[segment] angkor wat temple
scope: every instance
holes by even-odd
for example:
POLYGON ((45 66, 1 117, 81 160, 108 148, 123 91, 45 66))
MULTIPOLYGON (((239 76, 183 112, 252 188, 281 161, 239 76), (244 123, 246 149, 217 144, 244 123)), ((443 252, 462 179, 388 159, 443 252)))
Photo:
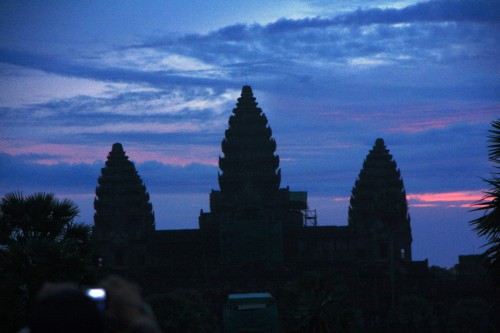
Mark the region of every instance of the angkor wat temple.
POLYGON ((412 261, 412 236, 405 190, 401 174, 383 139, 378 138, 366 157, 351 193, 347 226, 318 226, 315 212, 308 207, 307 193, 281 186, 280 156, 275 155, 276 143, 265 115, 257 105, 250 86, 244 86, 231 116, 221 144, 223 157, 219 157, 219 190, 210 191, 210 212, 200 211, 198 230, 156 230, 153 208, 144 183, 120 143, 113 144, 96 188, 94 227, 96 275, 119 274, 139 283, 147 295, 158 297, 181 290, 194 290, 204 296, 200 301, 209 304, 213 315, 218 318, 228 293, 270 292, 275 295, 280 311, 280 325, 284 331, 297 331, 297 322, 311 324, 310 320, 321 320, 322 316, 349 331, 358 323, 368 332, 388 332, 390 327, 399 327, 396 331, 408 331, 408 325, 421 328, 412 331, 444 331, 467 317, 462 312, 472 311, 468 323, 476 324, 474 309, 488 307, 483 321, 487 327, 496 320, 494 302, 480 255, 460 256, 458 264, 451 270, 428 266, 428 261, 412 261))
POLYGON ((210 212, 200 211, 198 230, 155 230, 153 207, 145 187, 133 164, 126 155, 120 142, 114 144, 99 178, 95 201, 95 230, 96 250, 102 270, 123 274, 141 282, 148 290, 159 291, 192 283, 224 284, 224 289, 236 291, 272 289, 273 285, 308 270, 333 270, 350 274, 385 272, 390 269, 406 274, 427 268, 427 262, 413 262, 411 249, 412 239, 405 189, 397 165, 382 139, 376 139, 364 162, 351 194, 347 226, 320 226, 316 223, 314 211, 309 210, 306 193, 280 187, 281 175, 279 156, 275 155, 276 143, 266 116, 258 106, 250 86, 244 86, 231 116, 221 145, 223 157, 219 157, 219 189, 210 192, 210 212))
POLYGON ((167 317, 173 312, 191 315, 181 320, 213 323, 206 331, 219 331, 222 309, 229 294, 264 292, 273 294, 279 309, 279 326, 283 332, 344 331, 386 332, 390 331, 427 332, 493 332, 492 325, 499 327, 496 300, 486 276, 482 257, 478 255, 460 256, 458 265, 451 269, 428 267, 428 261, 412 261, 412 236, 404 183, 395 161, 381 138, 376 139, 373 148, 368 153, 352 189, 346 226, 318 226, 315 212, 308 207, 307 192, 295 191, 281 186, 281 172, 274 139, 266 117, 257 104, 250 86, 244 86, 231 116, 221 144, 223 157, 219 157, 219 190, 210 191, 210 212, 200 211, 198 230, 156 230, 153 209, 146 187, 120 143, 113 144, 96 188, 94 228, 96 275, 119 274, 137 282, 167 317), (329 330, 323 330, 322 325, 330 325, 329 330), (186 311, 181 304, 190 304, 186 311))

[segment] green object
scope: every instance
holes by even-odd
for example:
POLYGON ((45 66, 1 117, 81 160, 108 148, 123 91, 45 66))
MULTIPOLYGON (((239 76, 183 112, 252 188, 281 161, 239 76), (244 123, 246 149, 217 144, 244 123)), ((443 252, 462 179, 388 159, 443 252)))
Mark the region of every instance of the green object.
POLYGON ((268 333, 275 332, 279 332, 279 321, 277 304, 274 298, 270 293, 263 292, 261 293, 229 294, 223 310, 224 333, 241 332, 264 332, 268 333))

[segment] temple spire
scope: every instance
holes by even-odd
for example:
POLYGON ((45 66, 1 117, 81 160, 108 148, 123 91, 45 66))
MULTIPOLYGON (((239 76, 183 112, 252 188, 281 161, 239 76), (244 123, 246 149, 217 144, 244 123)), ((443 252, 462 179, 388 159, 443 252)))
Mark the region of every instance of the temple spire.
MULTIPOLYGON (((411 260, 411 237, 410 218, 408 214, 408 208, 405 189, 401 175, 396 163, 386 147, 383 138, 378 138, 364 161, 363 166, 352 190, 348 215, 348 223, 357 234, 373 235, 374 239, 381 240, 396 237, 389 242, 394 242, 395 249, 404 253, 404 260, 411 260)), ((380 249, 376 248, 367 251, 373 255, 380 249)), ((400 256, 399 251, 395 256, 400 256)))
POLYGON ((134 165, 129 159, 120 143, 114 143, 105 163, 105 167, 100 170, 102 174, 98 179, 98 186, 96 189, 96 197, 94 203, 95 213, 94 220, 96 231, 100 236, 104 236, 103 233, 116 235, 121 234, 129 238, 135 239, 144 237, 155 228, 154 219, 154 215, 150 198, 145 186, 134 165))
POLYGON ((222 172, 219 176, 219 185, 223 196, 230 200, 255 202, 261 204, 267 202, 275 196, 279 189, 281 177, 279 166, 279 156, 275 155, 276 143, 272 135, 272 131, 268 124, 267 118, 257 103, 250 86, 244 85, 236 106, 233 110, 228 122, 228 128, 225 132, 225 136, 221 144, 224 157, 219 157, 219 167, 222 172))
POLYGON ((358 227, 359 223, 369 223, 376 217, 382 218, 390 212, 393 212, 396 216, 398 223, 404 223, 409 221, 406 194, 402 178, 396 163, 386 147, 383 138, 378 138, 364 161, 363 166, 355 183, 350 199, 349 220, 349 224, 358 227))

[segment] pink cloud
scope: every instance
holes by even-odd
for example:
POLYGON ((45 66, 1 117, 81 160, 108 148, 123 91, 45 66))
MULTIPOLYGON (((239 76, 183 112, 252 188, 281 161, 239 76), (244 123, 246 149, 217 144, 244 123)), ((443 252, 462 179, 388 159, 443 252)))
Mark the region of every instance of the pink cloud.
MULTIPOLYGON (((30 141, 12 141, 0 139, 0 152, 15 156, 20 155, 38 154, 44 156, 34 160, 35 163, 46 165, 52 165, 60 163, 67 163, 71 164, 84 163, 90 164, 99 161, 105 161, 112 145, 76 145, 54 144, 39 143, 30 141), (42 155, 50 155, 47 157, 42 155)), ((199 145, 176 145, 152 146, 132 144, 130 145, 124 144, 124 149, 131 160, 136 163, 142 163, 148 161, 154 161, 169 165, 184 166, 195 163, 217 166, 217 162, 218 150, 214 147, 199 145)))
POLYGON ((473 203, 479 201, 483 196, 483 192, 479 190, 477 191, 463 191, 447 192, 431 193, 409 194, 407 195, 407 199, 412 207, 434 207, 438 206, 457 207, 465 207, 463 208, 472 207, 473 203))
POLYGON ((430 104, 408 105, 402 105, 395 107, 391 110, 375 111, 368 113, 360 113, 355 110, 351 110, 346 108, 323 113, 319 115, 328 118, 335 118, 336 121, 375 122, 382 122, 386 131, 398 133, 415 133, 424 132, 433 129, 443 129, 461 123, 471 124, 488 122, 498 114, 500 110, 500 105, 496 103, 475 104, 458 102, 449 102, 445 104, 430 104), (388 112, 393 115, 388 122, 388 112))
POLYGON ((439 205, 435 204, 411 204, 411 207, 428 208, 426 207, 436 207, 439 205))
POLYGON ((452 103, 444 106, 426 105, 421 105, 413 107, 407 107, 403 110, 398 110, 398 114, 411 116, 414 119, 410 122, 407 121, 408 117, 402 117, 400 121, 387 130, 394 132, 415 133, 426 131, 432 129, 442 129, 458 123, 465 122, 469 124, 479 122, 483 119, 490 119, 493 115, 498 113, 500 109, 500 105, 492 104, 478 105, 480 106, 458 103, 452 103), (442 112, 452 110, 455 112, 442 112))
POLYGON ((20 155, 27 155, 31 154, 44 155, 49 155, 49 157, 42 157, 38 159, 35 159, 35 162, 40 164, 51 165, 59 163, 69 163, 73 164, 80 163, 92 163, 98 160, 104 160, 107 155, 107 147, 80 145, 50 144, 23 140, 0 140, 0 152, 15 156, 20 155))
POLYGON ((441 129, 445 128, 455 122, 448 119, 442 119, 440 120, 433 120, 413 121, 409 123, 400 124, 399 126, 391 128, 390 131, 397 132, 416 133, 432 129, 441 129))
MULTIPOLYGON (((425 208, 432 207, 456 207, 469 208, 473 207, 473 203, 479 201, 483 196, 483 192, 479 190, 477 191, 461 191, 449 192, 427 193, 421 193, 407 194, 407 199, 411 207, 425 208)), ((344 202, 349 201, 350 197, 336 197, 332 199, 336 202, 344 202)))

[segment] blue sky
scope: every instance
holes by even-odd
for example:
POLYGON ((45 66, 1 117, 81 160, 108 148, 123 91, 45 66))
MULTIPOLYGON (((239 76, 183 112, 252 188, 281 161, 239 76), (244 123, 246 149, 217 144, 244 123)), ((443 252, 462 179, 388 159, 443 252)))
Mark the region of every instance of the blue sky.
POLYGON ((487 159, 487 132, 492 121, 500 116, 500 0, 390 1, 226 1, 112 1, 0 1, 0 195, 19 190, 26 194, 41 190, 75 200, 82 210, 80 221, 92 223, 94 193, 100 171, 113 142, 121 142, 150 191, 159 229, 196 228, 200 209, 208 210, 208 193, 217 187, 217 163, 223 134, 242 85, 250 84, 271 125, 281 159, 282 186, 308 191, 310 207, 317 210, 320 225, 346 225, 348 198, 364 159, 378 137, 383 137, 401 171, 408 195, 414 240, 414 259, 429 259, 430 264, 451 267, 459 254, 480 253, 481 243, 466 223, 478 215, 470 212, 470 204, 481 197, 491 167, 487 159))

